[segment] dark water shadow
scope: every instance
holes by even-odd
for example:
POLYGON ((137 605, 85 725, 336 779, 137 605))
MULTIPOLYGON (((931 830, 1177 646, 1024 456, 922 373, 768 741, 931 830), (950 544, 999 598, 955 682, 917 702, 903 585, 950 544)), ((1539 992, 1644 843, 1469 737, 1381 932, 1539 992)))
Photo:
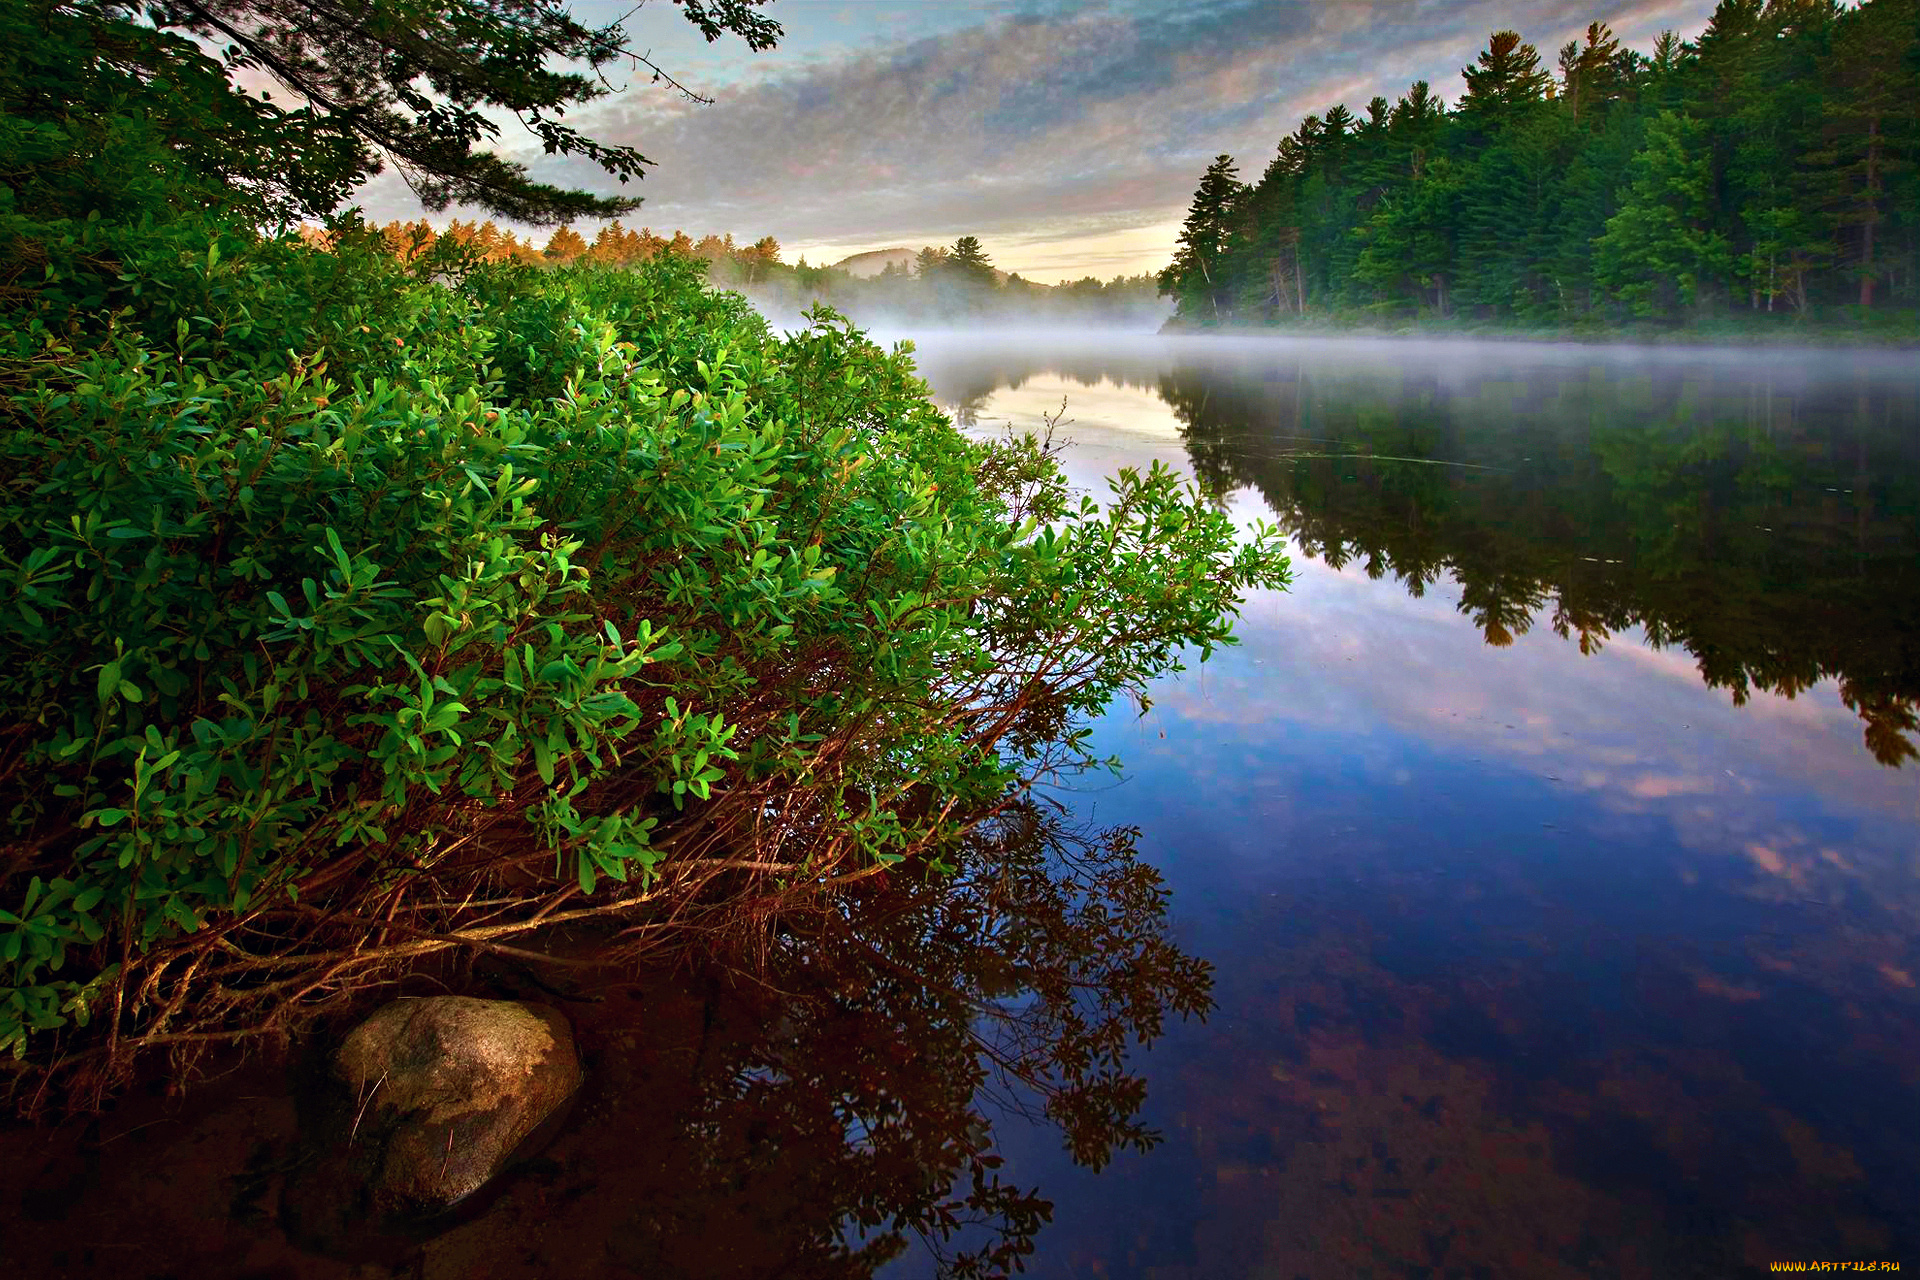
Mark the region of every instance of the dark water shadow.
MULTIPOLYGON (((1043 1189, 1002 1178, 990 1110, 1041 1123, 1088 1168, 1158 1140, 1139 1115, 1146 1091, 1132 1056, 1161 1033, 1166 1018, 1203 1015, 1210 1006, 1211 970, 1169 940, 1160 877, 1135 857, 1132 832, 1078 833, 1044 805, 1018 805, 978 832, 951 877, 873 876, 832 911, 786 921, 761 939, 765 952, 614 979, 481 961, 465 977, 466 993, 556 1002, 572 1021, 589 1076, 571 1118, 548 1146, 448 1218, 381 1234, 337 1223, 318 1253, 293 1247, 281 1228, 278 1198, 301 1169, 299 1066, 260 1065, 173 1099, 160 1087, 134 1095, 96 1125, 0 1134, 0 1205, 20 1221, 8 1234, 9 1262, 59 1276, 166 1276, 531 1275, 859 1276, 912 1252, 959 1276, 1007 1274, 1033 1251, 1051 1212, 1043 1189)), ((562 951, 590 949, 593 938, 550 938, 562 951)))

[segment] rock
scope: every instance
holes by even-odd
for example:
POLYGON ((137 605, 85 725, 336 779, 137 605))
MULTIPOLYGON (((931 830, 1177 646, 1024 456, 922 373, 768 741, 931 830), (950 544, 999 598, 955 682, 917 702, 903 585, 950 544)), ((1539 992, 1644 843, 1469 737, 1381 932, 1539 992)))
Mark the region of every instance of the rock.
POLYGON ((353 1030, 331 1057, 334 1098, 308 1174, 283 1197, 283 1217, 295 1237, 336 1237, 353 1222, 369 1225, 413 1222, 448 1210, 484 1186, 546 1125, 550 1129, 583 1081, 569 1024, 559 1012, 546 1006, 462 997, 403 999, 384 1006, 353 1030))

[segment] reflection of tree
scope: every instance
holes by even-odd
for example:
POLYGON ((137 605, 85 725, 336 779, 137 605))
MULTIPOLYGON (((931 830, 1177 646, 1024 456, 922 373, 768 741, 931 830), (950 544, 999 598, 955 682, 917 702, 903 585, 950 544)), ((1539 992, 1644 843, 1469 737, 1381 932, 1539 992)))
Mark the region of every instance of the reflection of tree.
POLYGON ((948 402, 973 402, 1042 374, 1153 390, 1182 421, 1195 478, 1218 496, 1245 484, 1258 488, 1299 550, 1331 566, 1393 576, 1417 597, 1446 575, 1461 583, 1463 608, 1491 645, 1506 645, 1541 621, 1590 655, 1621 629, 1641 626, 1650 642, 1689 651, 1706 682, 1744 703, 1754 688, 1792 696, 1831 676, 1864 723, 1874 757, 1895 766, 1917 753, 1920 640, 1910 619, 1920 579, 1920 443, 1910 437, 1920 406, 1913 384, 1734 364, 1655 365, 1643 371, 1602 359, 1498 365, 1482 347, 1449 359, 1442 349, 1407 348, 1400 366, 1346 344, 1158 344, 1118 340, 1081 346, 942 343, 919 356, 922 372, 948 402))
POLYGON ((734 992, 708 1005, 708 1026, 742 1025, 745 1032, 702 1037, 694 1100, 672 1141, 677 1155, 673 1193, 629 1220, 616 1253, 645 1273, 681 1273, 687 1247, 738 1231, 740 1205, 753 1205, 751 1257, 735 1268, 705 1255, 701 1275, 865 1276, 920 1237, 939 1252, 949 1275, 1002 1274, 1028 1253, 1051 1208, 1039 1195, 1001 1182, 981 1099, 991 1089, 1036 1102, 1081 1162, 1098 1168, 1116 1147, 1147 1148, 1158 1138, 1137 1121, 1145 1084, 1127 1067, 1127 1046, 1152 1042, 1167 1011, 1202 1015, 1210 1006, 1209 966, 1175 949, 1164 932, 1165 894, 1156 873, 1135 859, 1130 831, 1081 839, 1030 805, 1012 810, 986 832, 955 878, 924 883, 903 874, 836 913, 784 925, 771 950, 765 990, 734 992))
POLYGON ((1912 389, 1870 384, 1758 400, 1742 379, 1670 374, 1612 381, 1563 371, 1490 372, 1441 398, 1416 374, 1363 380, 1297 370, 1282 380, 1178 366, 1163 374, 1158 391, 1184 425, 1191 464, 1202 483, 1219 492, 1246 484, 1257 488, 1299 549, 1336 568, 1358 565, 1375 578, 1391 573, 1418 596, 1444 573, 1461 583, 1461 606, 1492 645, 1508 645, 1543 613, 1554 631, 1592 654, 1616 631, 1640 624, 1651 643, 1688 650, 1705 681, 1743 703, 1755 688, 1793 697, 1827 676, 1839 679, 1843 701, 1866 721, 1866 745, 1889 766, 1915 756, 1920 640, 1913 627, 1920 490, 1913 445, 1892 427, 1920 416, 1912 389))
POLYGON ((980 415, 991 395, 991 391, 973 394, 953 402, 948 407, 955 426, 964 430, 976 428, 980 425, 980 415))
POLYGON ((1052 1210, 1037 1190, 1002 1182, 987 1114, 995 1100, 1045 1115, 1079 1162, 1098 1167, 1118 1148, 1146 1148, 1157 1139, 1138 1119, 1145 1089, 1128 1051, 1156 1039, 1166 1013, 1203 1014, 1211 1007, 1212 970, 1169 942, 1160 877, 1135 858, 1131 831, 1082 837, 1030 803, 1009 809, 950 858, 954 874, 926 878, 902 864, 811 916, 785 916, 756 937, 750 978, 708 955, 642 971, 607 966, 607 936, 557 929, 548 963, 519 952, 482 957, 470 976, 442 971, 474 994, 539 1000, 565 1009, 589 1070, 581 1098, 551 1144, 457 1214, 395 1235, 368 1234, 355 1187, 330 1184, 297 1139, 292 1103, 275 1095, 271 1070, 252 1077, 265 1088, 196 1091, 185 1104, 135 1095, 111 1123, 128 1142, 96 1148, 99 1127, 20 1135, 6 1156, 30 1172, 5 1189, 45 1186, 48 1209, 8 1223, 8 1253, 23 1272, 62 1276, 231 1275, 244 1255, 248 1274, 339 1276, 348 1270, 296 1252, 276 1220, 298 1225, 301 1245, 363 1264, 352 1274, 483 1275, 499 1280, 560 1276, 695 1276, 717 1280, 838 1280, 869 1275, 923 1239, 952 1276, 1006 1275, 1031 1251, 1052 1210), (292 1176, 279 1216, 270 1192, 292 1176))

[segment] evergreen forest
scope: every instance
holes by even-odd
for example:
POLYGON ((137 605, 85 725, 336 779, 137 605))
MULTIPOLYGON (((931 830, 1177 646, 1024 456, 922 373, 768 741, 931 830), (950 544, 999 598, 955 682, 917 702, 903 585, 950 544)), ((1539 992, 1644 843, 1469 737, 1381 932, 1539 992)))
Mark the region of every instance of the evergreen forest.
POLYGON ((1920 9, 1914 0, 1721 0, 1701 36, 1688 42, 1667 31, 1645 52, 1625 47, 1604 22, 1548 55, 1510 31, 1497 31, 1464 71, 1465 94, 1449 105, 1419 81, 1395 102, 1375 96, 1360 114, 1339 103, 1301 121, 1255 177, 1223 153, 1204 172, 1160 287, 1177 301, 1176 327, 1429 323, 1596 330, 1618 326, 1758 329, 1826 325, 1910 334, 1920 301, 1920 9))

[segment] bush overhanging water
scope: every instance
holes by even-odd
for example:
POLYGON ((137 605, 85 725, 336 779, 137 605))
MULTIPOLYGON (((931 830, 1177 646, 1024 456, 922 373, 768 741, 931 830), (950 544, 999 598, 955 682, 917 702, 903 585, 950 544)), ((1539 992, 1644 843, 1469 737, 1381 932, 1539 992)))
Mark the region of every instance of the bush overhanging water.
POLYGON ((488 266, 445 254, 402 265, 368 236, 344 233, 329 250, 192 219, 38 228, 50 286, 8 311, 4 345, 6 489, 0 524, 5 880, 0 919, 0 1048, 27 1067, 59 1059, 117 1069, 135 1049, 284 1031, 328 1000, 449 947, 506 950, 540 926, 609 916, 627 953, 693 927, 746 928, 911 858, 938 868, 960 838, 1040 771, 1087 765, 1085 718, 1221 642, 1243 591, 1285 583, 1286 563, 1265 531, 1249 541, 1170 472, 1121 473, 1106 503, 1072 498, 1042 442, 968 440, 930 404, 905 351, 883 352, 828 312, 793 337, 775 337, 740 299, 703 291, 697 264, 668 258, 635 272, 488 266))

